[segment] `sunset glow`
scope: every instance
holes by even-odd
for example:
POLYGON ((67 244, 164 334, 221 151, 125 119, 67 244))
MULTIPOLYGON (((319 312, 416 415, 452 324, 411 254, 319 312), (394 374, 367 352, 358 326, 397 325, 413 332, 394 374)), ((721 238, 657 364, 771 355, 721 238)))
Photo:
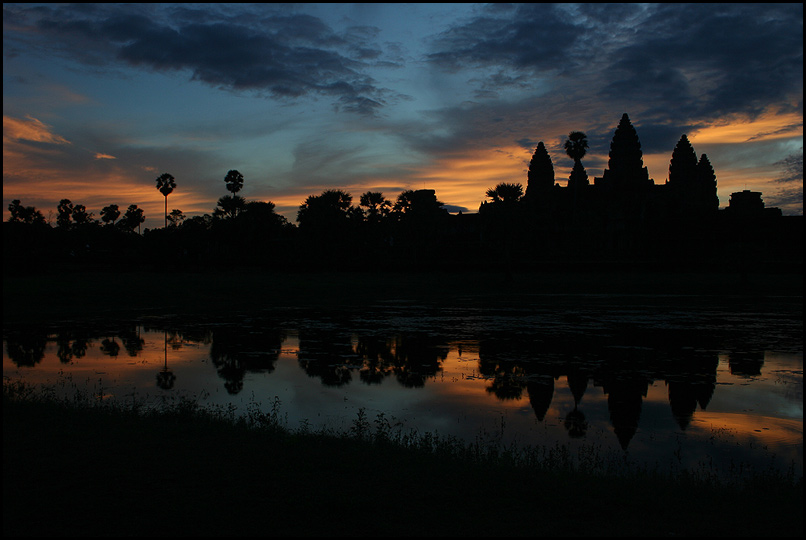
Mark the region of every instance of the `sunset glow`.
POLYGON ((266 4, 261 5, 103 4, 79 10, 60 4, 29 5, 4 3, 4 220, 13 198, 49 216, 64 197, 98 215, 106 204, 137 205, 145 211, 147 227, 161 227, 165 201, 153 184, 166 171, 178 180, 167 204, 188 216, 210 214, 225 192, 223 178, 230 168, 244 173, 243 198, 271 202, 293 224, 299 204, 327 189, 344 189, 357 201, 363 191, 381 191, 391 201, 406 189, 432 189, 451 212, 476 212, 488 189, 501 182, 526 184, 526 170, 537 141, 545 141, 555 165, 557 182, 564 185, 573 164, 560 148, 571 130, 585 130, 591 145, 583 162, 590 178, 603 175, 613 131, 624 111, 629 114, 643 146, 645 163, 657 185, 666 181, 670 156, 680 135, 687 134, 698 154, 706 153, 716 172, 722 208, 734 190, 761 190, 767 206, 780 207, 785 214, 802 215, 802 4, 722 5, 718 14, 707 5, 650 4, 638 10, 629 4, 609 4, 597 10, 546 5, 424 4, 266 4), (154 55, 144 39, 171 30, 185 42, 154 55), (202 47, 225 29, 243 37, 212 53, 202 47), (582 56, 573 43, 599 44, 582 56), (330 62, 311 62, 307 50, 330 62), (526 44, 505 36, 527 36, 526 44))

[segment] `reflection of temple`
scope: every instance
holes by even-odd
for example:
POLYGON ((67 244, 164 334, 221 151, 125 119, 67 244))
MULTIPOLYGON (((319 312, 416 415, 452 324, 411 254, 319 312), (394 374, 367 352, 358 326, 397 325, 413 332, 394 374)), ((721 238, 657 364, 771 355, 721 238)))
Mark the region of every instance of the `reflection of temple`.
MULTIPOLYGON (((647 396, 649 387, 656 381, 666 381, 670 409, 677 425, 682 429, 687 428, 698 406, 705 411, 715 389, 718 357, 710 354, 672 356, 653 350, 636 350, 633 355, 626 355, 622 349, 618 353, 589 351, 583 355, 561 354, 545 354, 544 359, 535 359, 529 345, 520 346, 488 339, 479 344, 479 372, 492 380, 487 391, 502 399, 519 399, 525 389, 531 406, 538 421, 544 421, 555 397, 555 381, 564 376, 574 401, 574 408, 565 415, 564 425, 572 439, 584 436, 587 424, 583 409, 579 406, 590 382, 606 395, 610 422, 621 447, 626 450, 638 429, 644 400, 647 396)), ((573 346, 578 350, 584 350, 584 345, 577 343, 573 346)))
MULTIPOLYGON (((573 409, 564 411, 563 424, 572 438, 585 436, 587 428, 583 399, 590 388, 600 389, 605 394, 612 431, 625 450, 637 431, 648 389, 658 381, 665 381, 671 414, 680 429, 687 429, 697 408, 705 410, 714 393, 719 356, 707 347, 671 351, 662 343, 651 346, 651 339, 631 332, 623 337, 638 345, 631 347, 608 347, 601 336, 577 334, 571 339, 561 333, 549 331, 534 339, 516 339, 509 333, 461 344, 478 355, 478 372, 490 383, 486 391, 501 400, 527 399, 538 421, 545 421, 564 379, 573 398, 573 409)), ((411 331, 407 333, 356 335, 337 325, 332 329, 328 323, 327 328, 303 328, 299 333, 298 365, 310 376, 319 379, 325 386, 340 386, 351 382, 356 371, 364 384, 375 384, 390 377, 407 388, 421 388, 442 370, 452 342, 436 333, 411 331)), ((185 339, 195 331, 194 341, 210 343, 210 357, 228 392, 234 395, 242 390, 245 375, 250 372, 272 372, 279 357, 285 333, 275 322, 259 325, 218 325, 199 334, 199 324, 181 332, 185 339)), ((6 345, 10 359, 18 366, 32 366, 40 361, 49 339, 46 329, 33 332, 7 332, 6 345)), ((764 360, 764 351, 752 352, 731 352, 728 361, 731 373, 736 376, 753 377, 760 375, 764 360)), ((103 340, 90 334, 65 333, 56 336, 60 362, 83 356, 92 340, 103 340)), ((176 378, 166 362, 169 341, 179 348, 181 340, 173 340, 164 329, 164 363, 156 379, 161 388, 171 389, 176 378)))
POLYGON ((739 352, 735 351, 730 354, 728 362, 731 375, 748 378, 760 376, 762 367, 764 362, 764 351, 757 351, 739 352))

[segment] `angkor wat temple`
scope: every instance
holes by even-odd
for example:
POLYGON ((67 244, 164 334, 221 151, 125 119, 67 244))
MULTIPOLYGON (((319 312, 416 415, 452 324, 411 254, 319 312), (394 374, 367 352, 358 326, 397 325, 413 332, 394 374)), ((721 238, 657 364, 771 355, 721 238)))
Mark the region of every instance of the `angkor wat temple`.
POLYGON ((793 248, 799 248, 802 237, 802 218, 796 221, 783 219, 778 208, 765 208, 759 192, 745 191, 732 194, 728 208, 720 211, 715 172, 705 153, 698 158, 686 135, 682 136, 671 154, 668 178, 663 184, 655 184, 643 162, 641 145, 636 131, 625 112, 613 135, 607 167, 601 176, 590 180, 580 160, 585 151, 575 155, 566 142, 566 149, 575 162, 566 186, 557 182, 551 158, 542 142, 538 144, 529 165, 525 195, 517 205, 483 202, 478 212, 487 249, 506 249, 509 254, 525 260, 578 259, 658 260, 685 259, 720 261, 779 255, 793 248), (518 230, 513 236, 501 237, 505 230, 518 230))

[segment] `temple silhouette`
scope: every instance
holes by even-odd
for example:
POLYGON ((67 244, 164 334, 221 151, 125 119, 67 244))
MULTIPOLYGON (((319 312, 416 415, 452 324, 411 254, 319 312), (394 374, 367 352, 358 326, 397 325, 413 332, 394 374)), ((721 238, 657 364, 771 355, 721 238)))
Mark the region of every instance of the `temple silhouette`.
MULTIPOLYGON (((517 201, 497 200, 481 203, 477 219, 484 249, 515 261, 600 260, 680 262, 693 260, 719 262, 727 259, 743 261, 780 256, 791 259, 791 249, 802 237, 802 216, 783 216, 779 208, 765 208, 761 193, 747 190, 731 194, 728 206, 721 211, 717 194, 717 176, 706 154, 698 156, 684 133, 671 154, 668 177, 662 185, 654 182, 644 164, 640 139, 628 116, 625 112, 613 134, 607 166, 601 177, 589 178, 579 155, 570 150, 575 134, 585 138, 584 133, 572 132, 566 145, 567 154, 574 159, 574 166, 565 186, 557 181, 552 160, 542 141, 537 145, 529 165, 525 194, 517 201)), ((469 224, 473 218, 468 215, 465 219, 469 224)))
POLYGON ((643 162, 641 145, 636 131, 625 112, 615 131, 610 147, 608 166, 601 177, 590 181, 580 159, 575 159, 575 164, 565 188, 555 182, 553 166, 544 145, 539 143, 531 160, 527 177, 526 201, 540 217, 548 217, 567 225, 602 223, 613 234, 649 220, 674 219, 691 221, 712 217, 719 208, 716 175, 705 153, 698 159, 686 136, 682 136, 673 152, 667 182, 661 185, 655 184, 643 162))

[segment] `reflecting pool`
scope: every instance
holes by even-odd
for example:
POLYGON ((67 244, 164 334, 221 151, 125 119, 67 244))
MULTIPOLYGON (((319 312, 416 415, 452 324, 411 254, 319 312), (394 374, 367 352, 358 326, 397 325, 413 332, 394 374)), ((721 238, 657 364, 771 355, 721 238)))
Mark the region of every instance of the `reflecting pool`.
POLYGON ((276 411, 289 429, 348 431, 361 413, 372 424, 420 434, 428 433, 476 442, 543 446, 568 450, 570 455, 591 455, 669 470, 700 470, 724 476, 772 468, 802 476, 802 306, 800 298, 723 298, 588 296, 545 296, 525 298, 522 305, 480 305, 459 300, 452 306, 398 302, 351 309, 272 308, 261 312, 218 317, 209 313, 193 318, 151 314, 130 320, 84 318, 40 327, 4 326, 3 378, 44 386, 66 398, 80 391, 100 398, 157 407, 169 400, 188 399, 243 415, 251 410, 276 411))

